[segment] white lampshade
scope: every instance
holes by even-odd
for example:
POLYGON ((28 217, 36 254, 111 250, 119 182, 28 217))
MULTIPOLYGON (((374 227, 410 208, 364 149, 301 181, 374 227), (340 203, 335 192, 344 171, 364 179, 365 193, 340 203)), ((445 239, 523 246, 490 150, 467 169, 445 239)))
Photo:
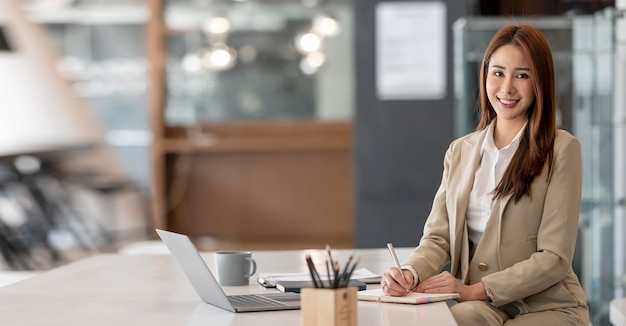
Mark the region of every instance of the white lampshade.
MULTIPOLYGON (((1 0, 0 5, 0 28, 5 36, 9 49, 0 49, 0 157, 14 156, 25 154, 45 153, 93 145, 100 151, 104 143, 104 135, 99 125, 84 102, 77 96, 68 81, 62 79, 56 69, 57 57, 42 28, 28 21, 17 0, 1 0)), ((109 154, 101 154, 101 164, 107 164, 115 170, 116 160, 109 154)))

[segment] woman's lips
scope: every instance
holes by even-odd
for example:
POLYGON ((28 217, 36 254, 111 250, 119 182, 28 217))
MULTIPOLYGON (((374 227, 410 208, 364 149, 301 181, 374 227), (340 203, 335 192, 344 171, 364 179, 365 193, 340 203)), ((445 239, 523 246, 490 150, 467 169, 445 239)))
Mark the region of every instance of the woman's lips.
POLYGON ((499 102, 504 106, 506 107, 510 107, 514 106, 521 100, 510 99, 506 99, 498 98, 499 102))

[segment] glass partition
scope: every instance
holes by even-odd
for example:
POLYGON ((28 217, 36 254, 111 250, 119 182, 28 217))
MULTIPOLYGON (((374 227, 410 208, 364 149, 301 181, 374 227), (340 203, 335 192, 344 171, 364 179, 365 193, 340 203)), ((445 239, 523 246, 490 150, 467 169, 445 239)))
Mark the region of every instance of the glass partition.
MULTIPOLYGON (((616 185, 614 187, 615 191, 614 196, 616 204, 615 209, 615 226, 614 231, 615 241, 615 275, 616 281, 615 298, 621 298, 626 296, 626 172, 624 168, 626 165, 626 92, 622 91, 613 92, 615 96, 614 125, 614 131, 613 138, 615 142, 614 163, 613 168, 615 172, 614 180, 616 185)), ((618 9, 616 14, 615 35, 616 44, 615 51, 615 90, 626 90, 626 1, 617 2, 618 9)))
POLYGON ((581 230, 585 233, 583 245, 584 270, 583 283, 590 306, 591 323, 595 325, 609 325, 608 318, 609 302, 614 296, 614 236, 613 231, 615 226, 614 205, 614 178, 613 161, 615 149, 613 140, 614 126, 613 120, 615 84, 614 64, 614 15, 611 8, 590 16, 573 16, 573 64, 574 77, 573 81, 574 91, 575 133, 581 142, 583 151, 583 204, 581 214, 581 230))

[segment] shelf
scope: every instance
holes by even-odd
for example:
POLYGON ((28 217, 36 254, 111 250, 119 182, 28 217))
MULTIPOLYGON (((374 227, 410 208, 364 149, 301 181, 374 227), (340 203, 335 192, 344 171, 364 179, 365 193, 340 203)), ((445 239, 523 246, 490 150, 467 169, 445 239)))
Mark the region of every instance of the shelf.
POLYGON ((168 136, 163 141, 163 152, 167 154, 195 152, 206 153, 262 152, 335 150, 350 151, 352 146, 351 137, 352 132, 351 125, 347 122, 325 123, 310 121, 293 121, 291 122, 270 122, 236 123, 207 126, 202 127, 196 130, 184 128, 169 128, 166 132, 168 136))

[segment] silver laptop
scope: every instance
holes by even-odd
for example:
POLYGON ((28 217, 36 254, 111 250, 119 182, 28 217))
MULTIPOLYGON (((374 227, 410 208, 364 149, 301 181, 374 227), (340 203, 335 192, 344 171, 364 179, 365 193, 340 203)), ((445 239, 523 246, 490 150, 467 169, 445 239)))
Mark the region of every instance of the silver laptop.
POLYGON ((295 293, 268 293, 237 295, 233 295, 227 296, 217 281, 189 238, 185 235, 157 229, 156 231, 171 253, 177 261, 195 290, 203 301, 211 305, 233 312, 245 312, 268 311, 300 309, 300 295, 295 293))

